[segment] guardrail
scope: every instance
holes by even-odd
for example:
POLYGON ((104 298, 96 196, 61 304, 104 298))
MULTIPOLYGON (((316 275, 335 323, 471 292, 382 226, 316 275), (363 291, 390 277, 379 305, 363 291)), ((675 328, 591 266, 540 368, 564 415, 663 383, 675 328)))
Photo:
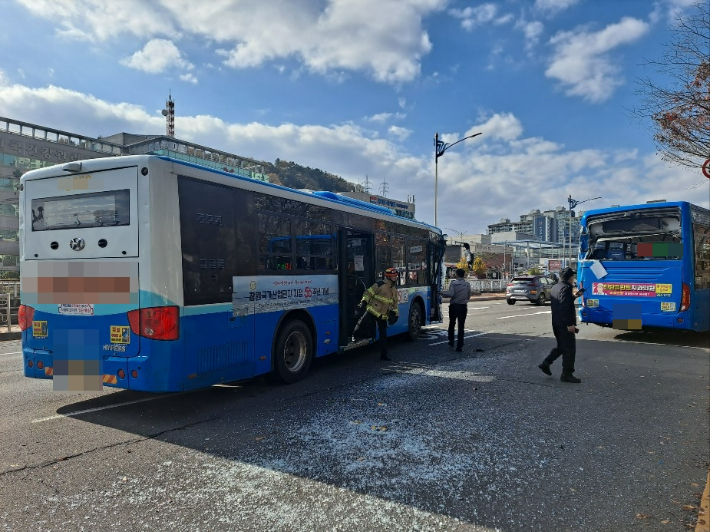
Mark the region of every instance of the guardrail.
POLYGON ((20 281, 0 281, 0 293, 12 294, 15 298, 19 297, 20 291, 20 281))
MULTIPOLYGON (((506 279, 465 279, 471 284, 472 294, 475 295, 488 292, 504 292, 509 281, 506 279)), ((454 279, 446 279, 444 282, 444 290, 448 289, 450 282, 454 279)))
POLYGON ((0 324, 7 326, 7 331, 11 332, 12 317, 10 303, 11 298, 11 294, 7 293, 0 293, 0 324))

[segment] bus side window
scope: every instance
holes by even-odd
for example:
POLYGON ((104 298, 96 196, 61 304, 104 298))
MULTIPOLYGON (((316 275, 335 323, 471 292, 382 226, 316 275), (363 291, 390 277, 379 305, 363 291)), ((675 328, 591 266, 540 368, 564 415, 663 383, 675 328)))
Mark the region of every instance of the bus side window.
POLYGON ((233 197, 232 191, 228 187, 181 177, 178 181, 183 277, 183 288, 186 305, 205 304, 232 301, 232 277, 235 272, 237 260, 237 252, 233 197))

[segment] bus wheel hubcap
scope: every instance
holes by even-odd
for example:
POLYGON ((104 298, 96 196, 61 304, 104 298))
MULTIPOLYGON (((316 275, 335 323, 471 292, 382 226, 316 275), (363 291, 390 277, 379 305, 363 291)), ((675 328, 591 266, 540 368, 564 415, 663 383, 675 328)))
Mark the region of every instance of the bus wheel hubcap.
POLYGON ((296 372, 302 368, 306 360, 307 348, 307 343, 304 335, 299 332, 294 332, 288 336, 284 348, 284 362, 289 371, 296 372))

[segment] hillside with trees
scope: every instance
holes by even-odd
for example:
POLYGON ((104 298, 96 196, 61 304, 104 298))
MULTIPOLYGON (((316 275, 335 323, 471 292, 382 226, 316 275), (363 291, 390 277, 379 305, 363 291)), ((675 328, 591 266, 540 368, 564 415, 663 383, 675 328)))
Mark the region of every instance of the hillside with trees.
POLYGON ((305 167, 291 161, 284 161, 277 158, 274 164, 264 163, 264 173, 268 174, 270 182, 297 189, 308 189, 317 191, 346 192, 358 191, 362 188, 359 185, 349 182, 339 176, 321 170, 316 168, 305 167))

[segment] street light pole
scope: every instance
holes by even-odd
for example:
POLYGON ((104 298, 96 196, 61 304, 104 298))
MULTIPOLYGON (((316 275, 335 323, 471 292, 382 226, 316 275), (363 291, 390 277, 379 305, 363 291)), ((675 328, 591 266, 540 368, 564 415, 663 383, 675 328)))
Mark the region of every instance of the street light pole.
POLYGON ((457 234, 458 234, 460 239, 460 243, 463 244, 463 234, 468 234, 454 229, 452 228, 443 228, 446 230, 452 231, 457 234))
POLYGON ((439 133, 436 131, 435 138, 435 223, 434 225, 438 227, 438 158, 442 156, 448 149, 465 140, 481 135, 483 133, 476 133, 460 139, 453 143, 449 144, 439 140, 439 133))
POLYGON ((569 213, 569 230, 568 228, 569 234, 568 238, 569 244, 569 252, 568 267, 571 267, 572 255, 572 209, 578 205, 585 202, 600 199, 603 197, 598 197, 582 200, 580 201, 572 199, 571 194, 568 195, 569 213))

